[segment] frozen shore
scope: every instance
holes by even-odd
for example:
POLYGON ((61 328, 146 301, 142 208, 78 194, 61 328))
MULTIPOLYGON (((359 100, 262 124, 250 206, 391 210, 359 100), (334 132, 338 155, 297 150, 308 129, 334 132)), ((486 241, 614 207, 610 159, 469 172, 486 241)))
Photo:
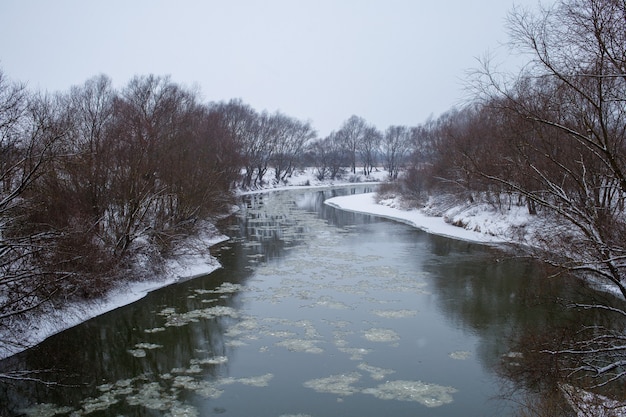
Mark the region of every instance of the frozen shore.
POLYGON ((508 241, 501 236, 497 236, 489 235, 476 231, 454 226, 444 220, 444 217, 434 216, 428 216, 418 209, 405 210, 386 205, 380 204, 375 201, 375 193, 368 193, 364 194, 335 197, 324 201, 327 205, 348 211, 374 215, 402 222, 430 233, 443 236, 464 240, 488 243, 500 243, 508 241))
POLYGON ((325 204, 344 210, 374 215, 402 222, 430 233, 457 239, 490 244, 512 243, 521 244, 528 244, 533 234, 541 225, 541 221, 529 215, 524 207, 513 207, 505 212, 495 210, 484 204, 477 204, 462 206, 454 206, 436 215, 427 214, 433 210, 432 206, 425 209, 406 209, 398 207, 399 203, 396 199, 388 199, 377 202, 375 198, 376 193, 365 194, 336 197, 326 200, 325 204))

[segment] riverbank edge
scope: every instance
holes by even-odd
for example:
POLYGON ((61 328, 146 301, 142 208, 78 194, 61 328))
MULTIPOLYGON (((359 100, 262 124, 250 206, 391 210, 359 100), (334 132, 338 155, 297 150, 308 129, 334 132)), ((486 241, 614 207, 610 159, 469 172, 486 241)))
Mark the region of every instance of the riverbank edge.
MULTIPOLYGON (((444 215, 429 215, 425 210, 417 209, 402 209, 394 207, 391 201, 376 202, 376 193, 366 193, 357 195, 333 197, 324 201, 325 204, 338 209, 352 212, 376 216, 404 223, 415 228, 422 230, 428 233, 455 239, 486 244, 516 243, 510 238, 502 234, 488 233, 465 227, 456 226, 444 215)), ((461 219, 455 221, 463 223, 461 219)), ((470 223, 466 219, 464 224, 470 223)))

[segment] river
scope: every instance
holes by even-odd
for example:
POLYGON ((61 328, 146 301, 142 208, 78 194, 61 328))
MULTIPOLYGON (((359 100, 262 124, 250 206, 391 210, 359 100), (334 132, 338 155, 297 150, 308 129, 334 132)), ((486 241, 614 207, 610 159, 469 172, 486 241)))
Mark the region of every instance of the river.
POLYGON ((365 186, 338 189, 282 191, 243 197, 240 212, 219 225, 231 239, 213 248, 223 267, 212 274, 165 287, 130 305, 114 310, 56 335, 33 348, 0 362, 0 372, 23 370, 48 383, 25 381, 0 385, 0 416, 88 415, 93 416, 396 416, 513 416, 513 403, 500 396, 504 381, 497 371, 504 358, 515 358, 509 343, 520 330, 527 332, 568 317, 555 303, 545 301, 564 294, 552 294, 559 285, 543 290, 544 274, 536 264, 499 248, 430 235, 400 223, 361 214, 343 212, 323 204, 324 199, 339 195, 372 191, 365 186))

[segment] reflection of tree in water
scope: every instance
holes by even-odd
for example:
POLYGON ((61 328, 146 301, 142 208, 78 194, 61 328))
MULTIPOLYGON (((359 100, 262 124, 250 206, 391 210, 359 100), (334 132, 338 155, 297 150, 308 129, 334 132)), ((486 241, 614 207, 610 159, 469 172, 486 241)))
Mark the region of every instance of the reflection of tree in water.
MULTIPOLYGON (((504 358, 499 369, 501 374, 529 389, 535 396, 525 395, 527 409, 539 410, 545 415, 553 415, 562 408, 571 411, 570 402, 586 410, 589 406, 587 402, 606 403, 606 398, 616 400, 623 403, 626 397, 623 381, 624 365, 609 369, 623 362, 623 348, 614 348, 624 339, 626 320, 623 316, 604 309, 591 309, 581 306, 582 302, 570 298, 563 301, 561 305, 573 319, 535 330, 523 329, 515 335, 512 344, 515 354, 504 358), (578 392, 585 391, 586 401, 581 395, 572 393, 572 388, 578 392), (597 368, 607 367, 602 372, 598 372, 597 368)), ((615 307, 620 301, 610 295, 596 292, 589 289, 581 289, 580 294, 584 292, 584 305, 597 305, 615 307)), ((589 415, 598 415, 598 409, 592 411, 588 410, 589 415)), ((606 416, 619 415, 607 412, 606 416)), ((610 404, 608 408, 613 408, 615 404, 610 404)))
POLYGON ((593 368, 618 362, 622 353, 601 349, 613 345, 617 336, 624 339, 625 318, 607 310, 586 308, 582 305, 614 306, 617 301, 611 296, 586 287, 583 282, 572 277, 552 276, 544 266, 530 260, 523 262, 507 253, 466 242, 459 242, 433 236, 431 240, 432 250, 440 256, 435 264, 425 266, 431 272, 440 307, 448 317, 460 326, 480 335, 479 357, 486 366, 505 378, 506 389, 504 395, 520 403, 520 416, 527 412, 543 412, 537 415, 566 415, 572 411, 564 398, 563 384, 589 389, 615 399, 624 399, 626 394, 622 382, 609 380, 625 368, 618 368, 611 374, 598 375, 593 368), (563 351, 557 355, 550 352, 563 351))

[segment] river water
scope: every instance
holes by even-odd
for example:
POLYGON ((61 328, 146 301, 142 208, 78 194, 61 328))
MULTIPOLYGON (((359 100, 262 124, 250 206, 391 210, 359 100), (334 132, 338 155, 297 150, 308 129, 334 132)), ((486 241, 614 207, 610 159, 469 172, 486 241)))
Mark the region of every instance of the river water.
POLYGON ((210 275, 172 285, 149 294, 142 300, 93 319, 50 338, 34 348, 0 362, 0 371, 39 370, 35 376, 53 384, 26 381, 0 385, 0 416, 24 415, 157 416, 504 416, 513 414, 512 403, 499 397, 503 382, 496 371, 504 358, 516 358, 508 343, 521 328, 526 333, 566 316, 555 303, 541 302, 535 290, 545 278, 534 263, 497 248, 430 235, 400 223, 365 215, 343 212, 323 204, 324 198, 372 190, 364 186, 329 190, 291 190, 244 197, 238 214, 220 226, 232 239, 214 248, 223 267, 210 275))

